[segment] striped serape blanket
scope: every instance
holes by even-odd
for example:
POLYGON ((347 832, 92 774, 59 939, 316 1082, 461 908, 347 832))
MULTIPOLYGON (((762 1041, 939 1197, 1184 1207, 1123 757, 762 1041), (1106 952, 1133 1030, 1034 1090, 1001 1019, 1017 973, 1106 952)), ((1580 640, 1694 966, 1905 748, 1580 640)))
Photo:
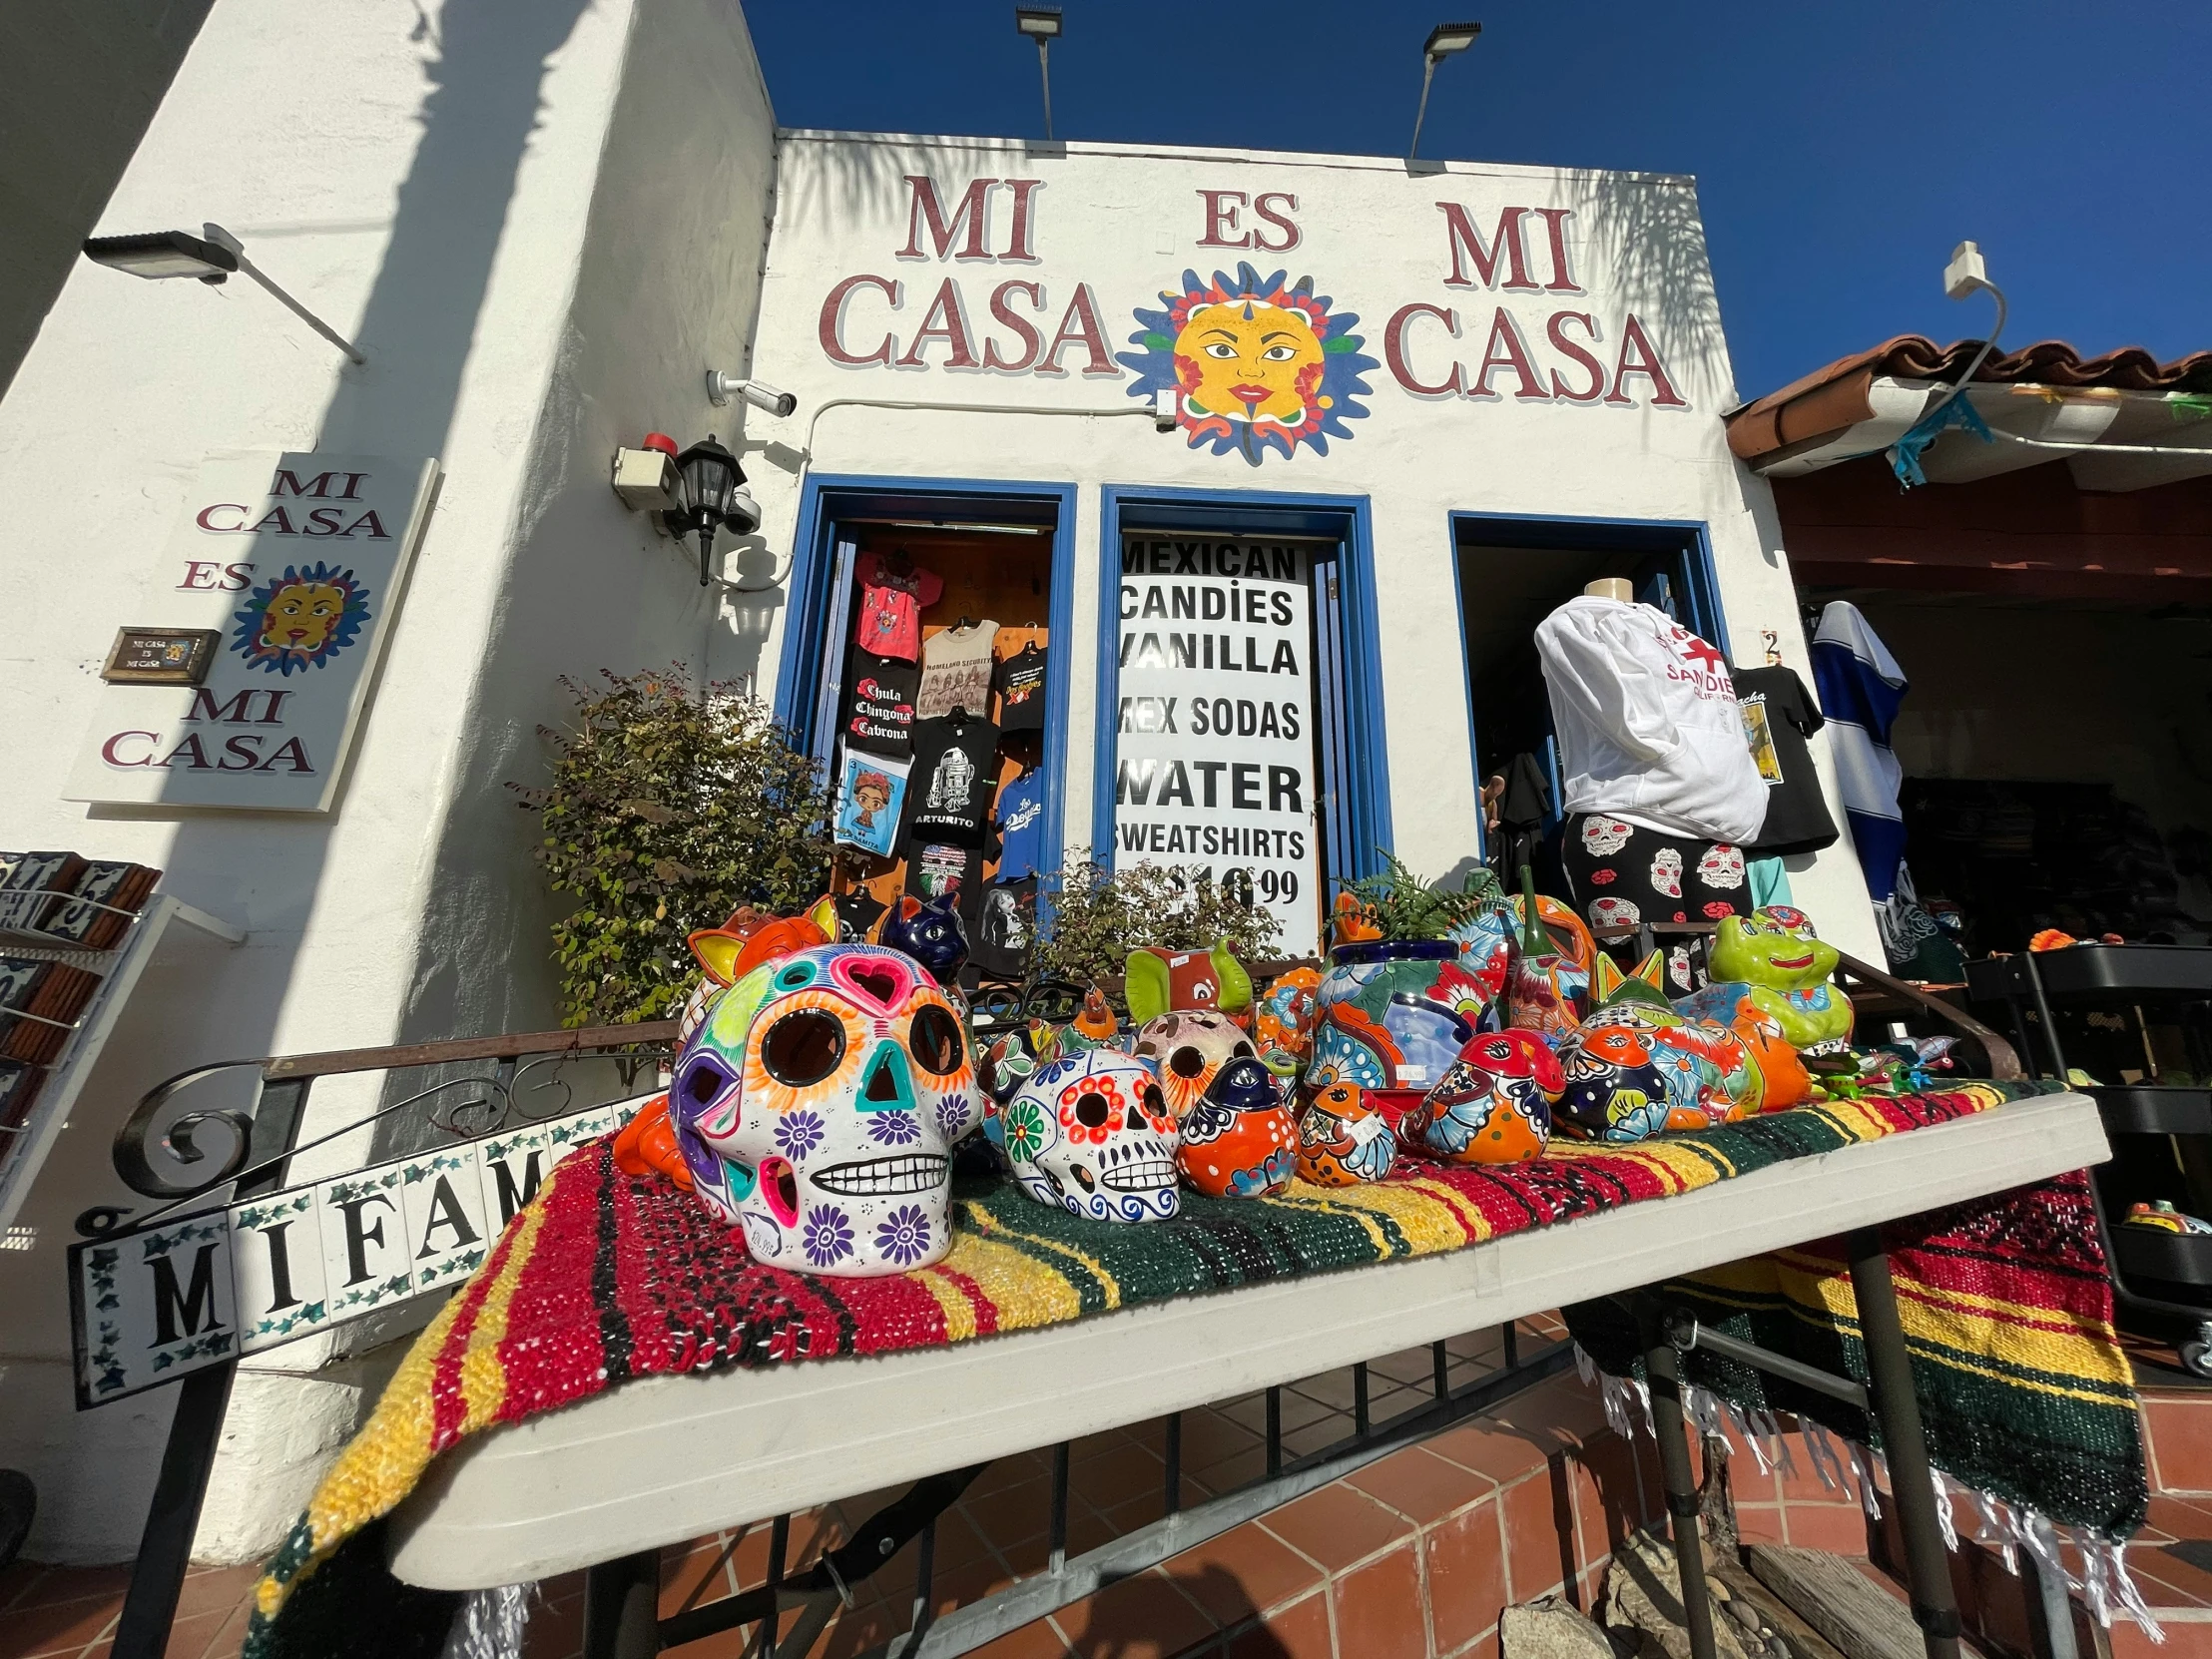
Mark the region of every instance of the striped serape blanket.
POLYGON ((1546 1157, 1502 1168, 1453 1168, 1407 1161, 1383 1183, 1330 1191, 1299 1183, 1276 1199, 1213 1200, 1186 1193, 1181 1218, 1133 1227, 1088 1220, 1036 1203, 1003 1177, 955 1185, 955 1245, 938 1265, 885 1279, 823 1279, 762 1267, 690 1197, 663 1180, 618 1172, 608 1141, 585 1146, 556 1166, 474 1275, 421 1334, 362 1429, 338 1457, 261 1580, 246 1659, 321 1651, 303 1627, 323 1619, 278 1616, 306 1574, 357 1583, 365 1563, 330 1571, 322 1563, 400 1503, 436 1456, 470 1434, 583 1399, 631 1378, 894 1352, 1031 1329, 1138 1304, 1441 1252, 1704 1187, 1765 1168, 1974 1114, 2054 1085, 1970 1083, 1942 1093, 1810 1105, 1701 1132, 1617 1147, 1554 1142, 1546 1157))
MULTIPOLYGON (((1948 1521, 1969 1520, 1973 1534, 2007 1554, 2023 1550, 2067 1574, 2097 1616, 2141 1609, 2117 1547, 2142 1524, 2148 1505, 2145 1457, 2132 1375, 2113 1330, 2113 1302, 2085 1171, 1893 1223, 1883 1229, 1930 1454, 1948 1521), (2069 1561, 2054 1549, 2061 1534, 2079 1553, 2069 1561)), ((1654 1286, 1661 1306, 1686 1308, 1704 1326, 1864 1383, 1869 1378, 1844 1244, 1830 1239, 1654 1286)), ((1697 1349, 1686 1356, 1687 1406, 1710 1432, 1728 1420, 1763 1466, 1786 1451, 1774 1412, 1796 1414, 1818 1474, 1850 1489, 1876 1514, 1881 1502, 1869 1477, 1882 1449, 1879 1426, 1858 1407, 1697 1349)), ((1605 1375, 1608 1411, 1622 1432, 1649 1422, 1636 1326, 1627 1307, 1610 1300, 1564 1310, 1581 1352, 1605 1375)))

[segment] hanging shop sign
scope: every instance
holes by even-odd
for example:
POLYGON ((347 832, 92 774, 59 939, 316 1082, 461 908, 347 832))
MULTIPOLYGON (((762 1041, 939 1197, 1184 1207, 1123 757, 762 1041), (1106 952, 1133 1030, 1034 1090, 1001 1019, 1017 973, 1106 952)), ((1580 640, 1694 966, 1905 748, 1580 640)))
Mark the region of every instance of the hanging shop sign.
POLYGON ((76 801, 327 813, 365 706, 434 490, 436 461, 309 453, 213 457, 204 464, 178 523, 158 554, 146 616, 121 639, 64 798, 76 801), (156 663, 155 640, 195 633, 217 635, 213 649, 185 675, 138 672, 141 663, 156 663))
POLYGON ((232 1205, 76 1244, 68 1255, 78 1408, 118 1399, 240 1356, 257 1353, 464 1281, 556 1163, 582 1145, 625 1125, 651 1094, 592 1108, 232 1205))
POLYGON ((1318 950, 1319 902, 1315 690, 1309 549, 1294 543, 1132 535, 1124 542, 1120 588, 1119 702, 1114 857, 1117 864, 1144 862, 1189 866, 1280 920, 1284 955, 1308 955, 1318 950))

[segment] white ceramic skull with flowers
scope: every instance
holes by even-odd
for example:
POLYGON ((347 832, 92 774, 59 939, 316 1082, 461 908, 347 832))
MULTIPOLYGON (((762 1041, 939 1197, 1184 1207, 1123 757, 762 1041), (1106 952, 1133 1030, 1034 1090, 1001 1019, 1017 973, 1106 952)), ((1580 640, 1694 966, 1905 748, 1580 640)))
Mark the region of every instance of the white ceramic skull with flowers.
POLYGON ((1003 1107, 1000 1119, 1004 1149, 1016 1178, 1031 1197, 1090 1219, 1133 1222, 1173 1218, 1179 1212, 1176 1161, 1179 1134, 1151 1064, 1112 1050, 1100 1049, 1042 1064, 1003 1107))
POLYGON ((669 1096, 678 1142, 697 1197, 722 1219, 741 1226, 755 1259, 797 1272, 853 1278, 901 1272, 940 1260, 950 1246, 950 1147, 980 1121, 981 1109, 965 1032, 948 999, 920 965, 899 951, 860 945, 826 945, 795 950, 756 968, 714 999, 677 1058, 669 1096))

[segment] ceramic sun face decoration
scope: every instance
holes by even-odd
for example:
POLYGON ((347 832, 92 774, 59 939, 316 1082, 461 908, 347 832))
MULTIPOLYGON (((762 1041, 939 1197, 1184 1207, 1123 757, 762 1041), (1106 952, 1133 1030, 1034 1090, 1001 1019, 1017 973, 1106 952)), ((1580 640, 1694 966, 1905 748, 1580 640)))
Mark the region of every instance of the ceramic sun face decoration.
POLYGON ((1395 1144, 1384 1118, 1365 1103, 1362 1090, 1354 1084, 1338 1083, 1321 1088, 1298 1116, 1298 1177, 1319 1186, 1339 1188, 1384 1179, 1395 1161, 1395 1144))
POLYGON ((1747 917, 1729 916, 1720 921, 1708 962, 1712 985, 1677 1006, 1697 1017, 1724 1018, 1720 1006, 1707 1013, 1692 1004, 1721 991, 1731 1006, 1738 992, 1759 1011, 1779 1024, 1785 1038, 1801 1052, 1823 1053, 1847 1046, 1855 1023, 1852 1000, 1830 978, 1839 961, 1839 951, 1817 937, 1809 917, 1793 907, 1773 906, 1757 910, 1747 917))
POLYGON ((1264 1197, 1284 1190, 1295 1174, 1299 1142, 1297 1126, 1279 1080, 1255 1058, 1248 1055, 1224 1064, 1205 1097, 1183 1120, 1178 1163, 1184 1180, 1200 1193, 1217 1198, 1264 1197))
POLYGON ((938 1261, 950 1246, 950 1146, 976 1126, 982 1110, 965 1032, 950 1002, 912 958, 893 950, 858 944, 804 948, 757 967, 716 999, 678 1058, 669 1095, 676 1136, 696 1197, 721 1219, 740 1227, 756 1259, 794 1272, 863 1278, 904 1271, 938 1261))
POLYGON ((1150 1065, 1109 1049, 1045 1062, 1015 1093, 1001 1114, 1002 1143, 1015 1177, 1031 1197, 1079 1216, 1105 1221, 1136 1222, 1173 1218, 1179 1211, 1176 1158, 1179 1136, 1150 1065))
POLYGON ((1463 1045, 1457 1060, 1397 1127, 1401 1141, 1449 1164, 1506 1164, 1539 1157, 1551 1134, 1553 1106, 1565 1083, 1557 1057, 1540 1037, 1525 1030, 1476 1034, 1463 1045))
POLYGON ((1209 1012, 1174 1012, 1158 1016, 1139 1028, 1133 1054, 1155 1062, 1166 1103, 1179 1122, 1200 1103, 1224 1066, 1238 1058, 1256 1058, 1257 1051, 1250 1037, 1224 1015, 1209 1012))

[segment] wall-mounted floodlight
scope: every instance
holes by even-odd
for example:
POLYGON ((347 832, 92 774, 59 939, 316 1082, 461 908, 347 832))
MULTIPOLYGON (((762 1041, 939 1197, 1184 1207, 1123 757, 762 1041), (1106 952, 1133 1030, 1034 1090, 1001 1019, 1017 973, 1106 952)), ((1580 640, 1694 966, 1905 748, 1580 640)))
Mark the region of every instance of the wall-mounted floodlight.
POLYGON ((1988 278, 1985 261, 1976 243, 1967 239, 1956 246, 1942 275, 1945 295, 1954 300, 1964 300, 1976 291, 1987 291, 1995 303, 1995 316, 1989 335, 1948 393, 1925 413, 1920 424, 1924 424, 1962 394, 1983 364, 1994 351, 2009 309, 2003 291, 1988 278))
POLYGON ((242 242, 213 222, 204 224, 204 240, 180 231, 88 239, 82 250, 91 261, 149 279, 193 277, 212 284, 222 283, 234 273, 246 274, 356 364, 366 364, 366 355, 274 282, 245 256, 242 242))
POLYGON ((1434 69, 1444 58, 1466 51, 1482 31, 1480 22, 1440 23, 1429 32, 1423 47, 1423 80, 1412 139, 1408 154, 1409 159, 1417 155, 1417 147, 1434 69))
POLYGON ((1063 19, 1061 8, 1057 6, 1016 6, 1015 11, 1017 32, 1035 40, 1039 54, 1046 140, 1050 142, 1053 138, 1049 83, 1048 54, 1049 42, 1061 36, 1063 19))
POLYGON ((758 381, 739 377, 723 371, 708 370, 706 379, 709 401, 716 406, 725 406, 734 394, 753 407, 781 418, 790 416, 796 411, 798 400, 795 395, 758 381))

